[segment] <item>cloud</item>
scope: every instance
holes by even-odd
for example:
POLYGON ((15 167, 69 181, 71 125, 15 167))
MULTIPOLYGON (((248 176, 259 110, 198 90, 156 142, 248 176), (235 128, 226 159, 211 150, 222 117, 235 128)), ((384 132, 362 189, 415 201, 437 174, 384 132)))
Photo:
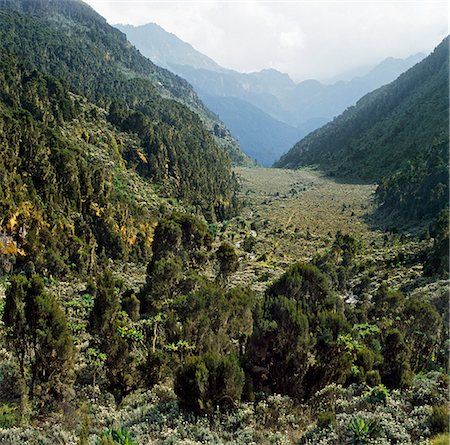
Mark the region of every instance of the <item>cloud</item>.
POLYGON ((286 32, 281 32, 280 35, 279 40, 282 47, 289 48, 301 47, 303 43, 304 39, 303 34, 299 29, 293 29, 293 30, 286 32))
POLYGON ((405 57, 418 52, 430 52, 448 33, 448 6, 446 1, 268 1, 202 0, 196 1, 84 0, 112 23, 129 23, 137 25, 154 22, 186 41, 225 67, 247 72, 272 67, 288 73, 296 80, 331 77, 341 72, 362 66, 375 64, 387 57, 405 57))

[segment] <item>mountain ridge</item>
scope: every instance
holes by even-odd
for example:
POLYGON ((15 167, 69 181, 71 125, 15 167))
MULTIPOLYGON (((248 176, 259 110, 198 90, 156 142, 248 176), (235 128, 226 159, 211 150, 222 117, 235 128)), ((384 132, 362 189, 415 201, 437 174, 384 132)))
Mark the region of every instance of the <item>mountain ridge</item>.
MULTIPOLYGON (((286 74, 270 68, 252 73, 241 73, 221 67, 217 63, 174 35, 166 32, 158 25, 128 27, 124 25, 115 25, 129 35, 129 39, 148 57, 159 61, 164 66, 186 79, 192 84, 199 95, 217 115, 221 115, 227 125, 236 129, 236 119, 228 119, 232 109, 239 113, 242 121, 254 122, 260 133, 266 132, 268 123, 274 135, 279 133, 279 129, 285 124, 289 125, 289 133, 293 134, 297 131, 299 138, 306 136, 307 132, 330 120, 352 105, 363 95, 394 79, 402 72, 420 59, 424 55, 418 54, 405 59, 387 59, 371 69, 361 77, 356 77, 349 81, 341 81, 331 85, 312 80, 296 83, 286 74), (185 56, 174 51, 161 51, 161 45, 165 48, 174 42, 180 47, 189 48, 189 55, 195 59, 188 64, 185 56), (230 97, 249 103, 242 110, 231 105, 230 97), (210 69, 206 68, 206 59, 210 65, 210 69), (265 113, 256 112, 253 106, 265 113), (151 32, 157 28, 157 35, 151 32)), ((271 165, 267 162, 273 161, 290 148, 286 143, 285 138, 280 138, 274 146, 270 159, 266 157, 268 150, 264 147, 262 156, 258 159, 258 152, 254 150, 260 142, 260 137, 242 125, 238 129, 238 134, 244 142, 244 150, 265 165, 271 165)))
MULTIPOLYGON (((429 56, 406 72, 393 82, 362 97, 358 102, 332 121, 309 135, 298 143, 274 165, 292 168, 307 164, 318 164, 321 168, 330 169, 333 173, 342 175, 349 174, 348 168, 343 168, 343 153, 350 152, 350 146, 355 151, 353 156, 357 156, 362 148, 364 131, 375 132, 370 125, 377 126, 377 131, 381 135, 381 125, 394 116, 395 127, 388 130, 402 147, 402 153, 407 153, 408 147, 417 150, 417 146, 424 144, 441 134, 445 134, 448 111, 446 100, 448 89, 446 79, 448 56, 445 50, 449 39, 445 38, 429 56), (408 116, 412 115, 412 109, 418 112, 420 117, 432 119, 432 123, 423 132, 424 123, 419 124, 417 128, 411 125, 408 116), (417 140, 410 136, 407 143, 401 143, 398 133, 405 134, 406 129, 411 130, 411 134, 417 135, 417 140), (352 133, 352 124, 358 125, 362 126, 352 133)), ((391 173, 399 167, 403 157, 397 155, 396 162, 390 165, 383 164, 383 159, 378 159, 376 165, 385 167, 371 170, 367 167, 355 170, 368 179, 379 179, 383 174, 391 173)), ((375 133, 370 141, 377 141, 375 133)), ((418 115, 414 124, 418 124, 418 115)), ((357 164, 362 167, 362 160, 357 164)), ((389 137, 384 133, 384 139, 389 137)), ((389 148, 394 143, 389 142, 389 148)))

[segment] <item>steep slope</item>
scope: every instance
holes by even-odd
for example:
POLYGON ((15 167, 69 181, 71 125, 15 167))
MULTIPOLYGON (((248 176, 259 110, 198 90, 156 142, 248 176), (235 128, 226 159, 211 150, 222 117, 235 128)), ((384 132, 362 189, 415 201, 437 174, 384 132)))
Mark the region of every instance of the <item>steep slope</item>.
POLYGON ((234 97, 208 96, 202 96, 202 99, 209 108, 215 111, 218 115, 227 125, 232 133, 237 139, 242 149, 247 155, 256 160, 264 166, 269 167, 301 137, 307 134, 307 131, 303 132, 299 129, 291 126, 275 119, 250 103, 234 97))
POLYGON ((443 208, 448 207, 449 185, 449 173, 448 169, 449 159, 448 139, 443 139, 424 149, 402 166, 400 170, 389 176, 383 178, 376 192, 376 197, 379 204, 378 214, 386 221, 395 226, 402 224, 408 225, 412 221, 426 221, 436 218, 443 208))
POLYGON ((308 80, 297 84, 286 74, 270 69, 252 73, 241 73, 221 67, 211 59, 157 25, 149 24, 144 26, 116 25, 120 30, 126 33, 131 42, 146 56, 189 81, 202 99, 225 123, 239 139, 247 153, 263 164, 267 164, 268 160, 277 157, 287 148, 285 144, 295 132, 292 127, 298 128, 297 136, 302 137, 339 114, 365 94, 389 82, 423 58, 422 53, 405 59, 388 58, 372 69, 368 69, 359 76, 349 80, 326 84, 313 80, 308 80), (270 138, 271 148, 267 139, 261 146, 260 129, 274 136, 270 138), (280 122, 291 126, 285 128, 285 133, 281 132, 280 122), (264 114, 257 112, 254 107, 259 108, 264 114), (239 123, 234 112, 238 111, 239 123), (252 123, 244 126, 243 122, 252 123), (235 107, 239 103, 241 108, 235 107))
POLYGON ((189 109, 203 106, 187 82, 151 63, 127 42, 125 36, 107 24, 105 20, 83 3, 66 0, 44 0, 37 2, 24 0, 12 2, 12 7, 0 7, 0 50, 4 53, 12 52, 23 62, 27 70, 37 69, 58 77, 67 82, 71 90, 85 96, 91 101, 108 110, 113 103, 121 107, 124 120, 130 118, 126 124, 116 119, 114 124, 129 133, 139 133, 144 151, 142 159, 137 160, 140 173, 163 183, 167 193, 210 212, 222 214, 231 204, 234 185, 229 158, 223 149, 219 148, 205 129, 198 115, 189 109))
POLYGON ((365 96, 353 107, 351 107, 330 123, 312 133, 298 143, 274 165, 279 167, 296 168, 302 165, 314 164, 334 174, 377 182, 381 177, 392 174, 416 156, 436 139, 448 139, 448 37, 424 60, 399 77, 396 81, 365 96))
MULTIPOLYGON (((147 100, 149 95, 148 86, 152 87, 153 93, 176 100, 188 107, 199 115, 210 132, 219 140, 213 129, 217 126, 221 128, 220 134, 224 135, 218 143, 230 152, 231 157, 237 161, 244 161, 245 157, 239 152, 239 148, 223 124, 200 101, 190 85, 184 80, 147 60, 130 44, 122 33, 107 24, 105 19, 87 5, 78 0, 5 0, 0 5, 3 10, 15 10, 40 22, 41 28, 37 33, 32 23, 28 26, 16 18, 16 24, 10 23, 11 18, 2 17, 2 45, 12 45, 21 57, 24 50, 28 56, 27 62, 31 68, 35 66, 60 78, 69 80, 74 88, 96 100, 109 95, 118 87, 117 81, 127 81, 136 92, 135 98, 142 96, 143 101, 147 100), (77 70, 72 69, 73 64, 77 64, 77 70), (12 26, 10 34, 7 29, 12 26)), ((126 88, 122 88, 117 97, 130 96, 126 88)))
POLYGON ((210 58, 196 50, 189 44, 181 40, 173 34, 166 31, 155 23, 149 23, 141 26, 125 25, 118 24, 114 26, 125 34, 132 43, 144 54, 151 54, 153 63, 165 68, 170 69, 172 64, 187 65, 197 68, 206 69, 213 71, 225 71, 219 65, 210 58))
MULTIPOLYGON (((203 107, 188 84, 172 74, 155 67, 128 44, 122 35, 81 2, 44 0, 37 2, 23 1, 5 2, 0 9, 0 143, 0 270, 10 271, 13 264, 46 274, 62 275, 72 269, 82 273, 92 273, 99 259, 145 260, 149 255, 156 220, 174 208, 188 208, 212 221, 234 212, 236 183, 228 154, 217 145, 197 114, 192 111, 196 103, 203 107)), ((213 131, 221 132, 218 125, 213 131)))
POLYGON ((1 144, 0 171, 0 269, 8 272, 14 263, 19 268, 31 260, 28 269, 61 276, 73 268, 79 273, 92 272, 96 267, 98 256, 102 252, 114 259, 145 259, 149 251, 153 229, 165 200, 158 197, 153 186, 127 167, 122 152, 141 152, 140 142, 137 137, 120 132, 107 122, 105 111, 89 103, 83 97, 71 94, 59 80, 36 71, 29 72, 14 58, 3 53, 0 65, 0 135, 1 144))

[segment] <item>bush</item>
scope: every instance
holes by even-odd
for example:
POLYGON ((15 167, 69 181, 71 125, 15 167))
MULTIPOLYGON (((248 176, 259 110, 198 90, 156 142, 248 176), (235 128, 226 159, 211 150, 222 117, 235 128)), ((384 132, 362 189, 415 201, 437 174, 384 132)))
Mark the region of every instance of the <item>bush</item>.
POLYGON ((336 423, 336 416, 334 412, 330 411, 325 411, 327 412, 320 413, 318 416, 317 422, 317 426, 320 428, 325 428, 336 423))
POLYGON ((429 419, 430 429, 433 434, 445 433, 449 433, 449 408, 444 405, 433 405, 433 411, 429 419))
POLYGON ((361 445, 370 443, 370 437, 372 433, 373 428, 371 423, 359 417, 358 417, 350 422, 347 427, 347 434, 346 432, 348 438, 347 443, 350 445, 361 445))
POLYGON ((175 390, 181 407, 195 412, 199 414, 212 414, 217 406, 222 409, 230 408, 240 401, 244 383, 244 374, 236 357, 232 355, 224 357, 207 353, 206 355, 192 357, 187 360, 186 364, 181 366, 176 374, 175 383, 175 390))
POLYGON ((381 384, 370 389, 367 398, 370 403, 378 404, 379 403, 385 403, 387 399, 389 396, 389 392, 385 385, 381 384))
POLYGON ((450 435, 448 434, 442 434, 431 440, 432 445, 448 445, 450 442, 450 435))
POLYGON ((7 404, 4 404, 0 406, 0 428, 10 428, 16 424, 17 418, 16 413, 16 409, 7 404))
POLYGON ((131 434, 127 429, 123 428, 119 428, 115 430, 111 429, 101 432, 97 441, 97 445, 137 445, 133 438, 131 434))

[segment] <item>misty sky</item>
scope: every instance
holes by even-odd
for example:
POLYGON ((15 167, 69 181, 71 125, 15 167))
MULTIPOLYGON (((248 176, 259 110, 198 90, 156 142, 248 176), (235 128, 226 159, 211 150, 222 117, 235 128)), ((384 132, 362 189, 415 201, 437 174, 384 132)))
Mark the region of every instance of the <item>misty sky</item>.
POLYGON ((449 6, 447 1, 296 1, 223 1, 205 0, 201 1, 105 0, 84 0, 113 24, 117 23, 138 25, 154 22, 186 41, 224 67, 244 72, 256 71, 271 67, 287 73, 295 80, 303 80, 309 78, 325 79, 354 68, 375 64, 387 57, 405 57, 418 52, 430 52, 449 32, 449 6))

